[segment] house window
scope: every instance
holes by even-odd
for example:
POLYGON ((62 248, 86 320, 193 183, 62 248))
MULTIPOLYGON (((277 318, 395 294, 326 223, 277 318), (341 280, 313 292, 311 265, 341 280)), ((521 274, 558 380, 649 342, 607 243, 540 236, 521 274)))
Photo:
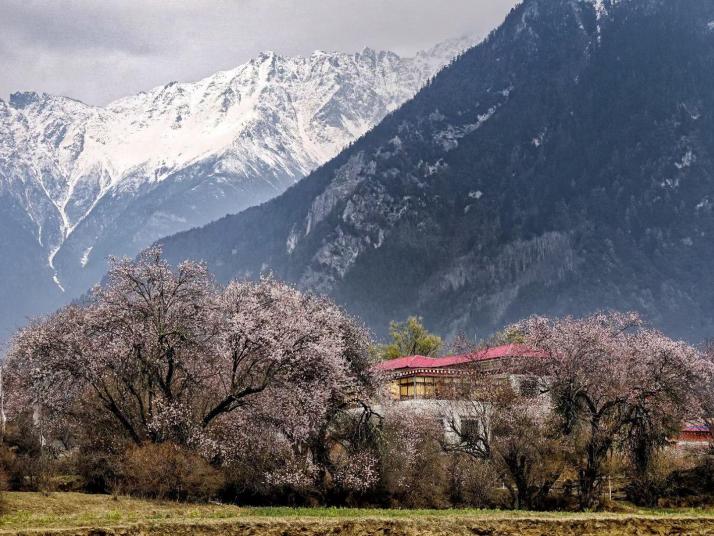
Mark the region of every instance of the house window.
POLYGON ((414 398, 415 392, 415 386, 412 378, 403 378, 399 380, 399 395, 400 399, 405 399, 414 398))
POLYGON ((520 381, 519 391, 521 395, 525 398, 536 398, 539 393, 537 382, 536 378, 525 378, 520 381))
POLYGON ((399 381, 399 391, 400 399, 429 398, 434 398, 436 391, 436 382, 434 377, 427 377, 415 376, 417 377, 401 378, 399 381))
POLYGON ((460 377, 456 377, 443 377, 437 379, 436 388, 436 397, 440 399, 449 400, 455 400, 468 398, 473 389, 467 378, 460 377))
POLYGON ((474 443, 480 441, 480 424, 477 419, 467 418, 462 417, 460 424, 460 436, 462 441, 465 442, 474 443))

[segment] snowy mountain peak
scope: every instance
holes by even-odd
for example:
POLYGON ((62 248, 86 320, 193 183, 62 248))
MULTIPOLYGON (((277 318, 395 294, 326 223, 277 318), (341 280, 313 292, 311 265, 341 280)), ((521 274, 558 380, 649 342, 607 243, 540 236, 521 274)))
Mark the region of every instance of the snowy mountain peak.
POLYGON ((316 51, 308 56, 285 57, 273 51, 264 51, 246 63, 193 82, 174 81, 97 108, 69 98, 28 91, 13 93, 8 103, 0 102, 0 211, 12 215, 16 224, 34 237, 33 247, 41 251, 57 289, 67 289, 69 295, 83 291, 102 275, 106 255, 131 255, 160 237, 196 226, 271 198, 332 157, 418 91, 430 77, 460 51, 476 43, 469 36, 405 58, 391 52, 367 49, 354 53, 316 51))

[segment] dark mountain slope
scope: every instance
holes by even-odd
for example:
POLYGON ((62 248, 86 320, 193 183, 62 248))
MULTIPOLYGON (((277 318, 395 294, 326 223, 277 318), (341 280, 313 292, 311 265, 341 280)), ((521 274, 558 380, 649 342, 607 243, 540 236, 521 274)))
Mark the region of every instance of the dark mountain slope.
POLYGON ((205 259, 220 278, 255 277, 266 269, 308 288, 329 293, 380 331, 389 319, 420 312, 434 328, 446 333, 461 330, 485 334, 504 323, 531 313, 576 314, 603 307, 637 309, 671 333, 696 340, 712 334, 714 286, 708 271, 714 256, 714 89, 714 3, 691 0, 623 0, 619 1, 525 0, 484 43, 464 54, 419 94, 346 151, 280 197, 261 206, 162 241, 167 254, 174 262, 186 257, 205 259))

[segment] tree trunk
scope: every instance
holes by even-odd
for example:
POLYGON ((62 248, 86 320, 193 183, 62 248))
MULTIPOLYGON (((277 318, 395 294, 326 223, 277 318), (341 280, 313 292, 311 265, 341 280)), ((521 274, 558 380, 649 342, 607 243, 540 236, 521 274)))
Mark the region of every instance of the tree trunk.
POLYGON ((594 508, 598 502, 597 499, 599 483, 599 475, 596 467, 589 465, 587 467, 580 470, 579 478, 580 498, 580 508, 586 510, 594 508))

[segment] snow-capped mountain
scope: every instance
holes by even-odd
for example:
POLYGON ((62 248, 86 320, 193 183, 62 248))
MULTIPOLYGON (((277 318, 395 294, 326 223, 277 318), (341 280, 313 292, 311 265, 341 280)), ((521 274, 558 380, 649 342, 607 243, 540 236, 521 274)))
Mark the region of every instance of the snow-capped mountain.
MULTIPOLYGON (((102 276, 107 255, 132 255, 158 238, 205 223, 272 198, 355 140, 413 95, 444 65, 475 41, 471 37, 449 41, 407 59, 390 52, 367 49, 355 54, 317 51, 308 57, 284 57, 269 51, 240 66, 193 83, 171 83, 96 108, 68 98, 28 92, 13 94, 8 102, 0 101, 0 218, 5 236, 0 242, 0 275, 15 285, 34 281, 32 303, 22 314, 46 309, 82 292, 102 276)), ((17 288, 0 288, 0 298, 15 304, 4 308, 7 326, 17 307, 17 288)), ((27 295, 22 295, 20 307, 27 304, 27 295)))

